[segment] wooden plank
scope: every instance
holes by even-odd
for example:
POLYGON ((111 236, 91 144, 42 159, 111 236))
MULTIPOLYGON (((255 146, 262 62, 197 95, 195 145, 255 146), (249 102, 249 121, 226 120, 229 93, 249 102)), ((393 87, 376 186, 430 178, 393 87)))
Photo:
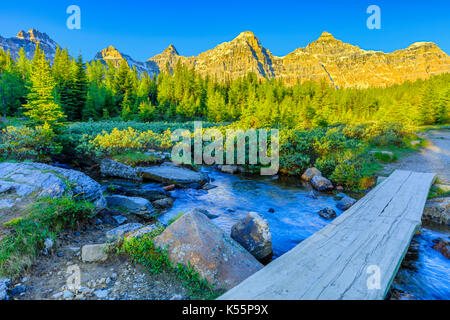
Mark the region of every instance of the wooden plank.
POLYGON ((411 240, 420 225, 422 213, 428 193, 435 176, 431 174, 397 170, 348 210, 324 228, 238 285, 219 298, 223 300, 245 299, 287 299, 383 299, 389 288, 407 251, 411 240), (367 280, 373 275, 369 271, 369 266, 376 266, 380 272, 380 287, 376 289, 368 289, 367 280))

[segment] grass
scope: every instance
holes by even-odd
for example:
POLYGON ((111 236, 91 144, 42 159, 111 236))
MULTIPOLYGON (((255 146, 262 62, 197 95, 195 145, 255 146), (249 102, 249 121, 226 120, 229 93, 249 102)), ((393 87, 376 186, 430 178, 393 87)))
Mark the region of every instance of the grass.
POLYGON ((190 266, 185 266, 181 264, 175 264, 171 262, 168 256, 168 252, 156 246, 153 241, 153 238, 163 232, 162 227, 149 234, 136 238, 124 239, 116 248, 116 254, 124 254, 130 257, 132 262, 142 264, 150 273, 155 274, 166 272, 173 274, 180 280, 188 291, 190 298, 196 300, 212 300, 219 296, 224 292, 216 290, 205 279, 201 279, 200 275, 190 266))
POLYGON ((170 225, 176 221, 184 215, 184 214, 185 213, 181 212, 179 213, 174 217, 170 219, 169 220, 167 225, 169 226, 170 225))
POLYGON ((86 201, 77 201, 69 197, 65 197, 58 199, 44 198, 24 209, 24 213, 23 217, 14 219, 4 224, 4 226, 10 228, 11 233, 0 240, 0 277, 6 277, 15 278, 19 276, 31 266, 39 253, 43 248, 43 244, 46 238, 50 238, 55 239, 58 233, 66 227, 74 227, 79 223, 91 217, 94 213, 94 205, 86 201))
POLYGON ((147 154, 140 152, 129 152, 129 153, 117 155, 113 156, 112 159, 113 160, 129 165, 133 167, 140 166, 146 166, 158 164, 162 163, 162 159, 159 156, 151 154, 147 154))
POLYGON ((448 191, 442 190, 442 189, 435 185, 433 185, 430 189, 429 196, 428 194, 428 199, 431 199, 445 197, 450 197, 450 191, 448 191))

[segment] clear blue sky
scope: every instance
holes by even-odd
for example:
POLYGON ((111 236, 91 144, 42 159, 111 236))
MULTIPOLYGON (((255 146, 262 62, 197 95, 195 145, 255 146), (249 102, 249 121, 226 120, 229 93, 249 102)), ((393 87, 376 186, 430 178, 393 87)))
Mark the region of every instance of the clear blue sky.
POLYGON ((207 1, 189 0, 183 1, 171 0, 167 1, 137 0, 104 0, 78 1, 17 0, 0 2, 0 35, 4 37, 15 36, 20 29, 28 30, 33 27, 48 34, 63 47, 67 46, 72 54, 77 54, 81 51, 85 59, 92 59, 96 52, 111 44, 138 60, 145 60, 162 51, 172 42, 182 55, 191 56, 212 48, 222 42, 231 40, 241 32, 246 30, 253 31, 264 46, 276 55, 282 56, 317 39, 325 29, 337 38, 365 49, 371 49, 389 52, 406 47, 416 41, 431 41, 437 43, 446 53, 450 53, 450 0, 414 0, 360 1, 342 0, 327 1, 313 0, 305 1, 263 0, 253 1, 249 0, 207 1), (66 26, 66 8, 71 4, 78 4, 82 12, 82 30, 68 30, 66 26), (369 30, 366 26, 367 15, 366 10, 370 4, 377 4, 381 9, 381 30, 369 30))

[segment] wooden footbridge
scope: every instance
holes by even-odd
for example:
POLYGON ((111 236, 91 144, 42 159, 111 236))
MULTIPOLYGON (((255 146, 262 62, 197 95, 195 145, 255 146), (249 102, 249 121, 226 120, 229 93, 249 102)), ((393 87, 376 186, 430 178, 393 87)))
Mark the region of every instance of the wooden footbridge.
POLYGON ((412 238, 419 229, 424 206, 431 186, 434 180, 435 174, 397 170, 349 209, 327 226, 232 289, 219 298, 223 300, 257 300, 261 299, 274 300, 284 299, 288 300, 345 299, 357 300, 370 299, 384 299, 408 249, 412 238))

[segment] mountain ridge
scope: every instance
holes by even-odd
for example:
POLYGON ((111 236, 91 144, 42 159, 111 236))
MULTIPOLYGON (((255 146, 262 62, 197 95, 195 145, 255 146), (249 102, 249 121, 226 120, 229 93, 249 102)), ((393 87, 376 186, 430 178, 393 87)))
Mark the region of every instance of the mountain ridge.
MULTIPOLYGON (((135 67, 138 72, 146 72, 153 76, 164 71, 172 72, 178 63, 185 65, 203 76, 211 76, 223 81, 236 79, 253 72, 260 78, 277 78, 289 85, 305 81, 327 81, 338 87, 377 87, 398 84, 408 80, 425 79, 433 75, 450 72, 450 57, 433 42, 416 42, 403 49, 399 49, 389 53, 372 50, 365 50, 337 39, 330 33, 325 31, 315 40, 304 47, 300 47, 282 57, 274 56, 269 49, 265 48, 253 32, 245 30, 232 40, 221 43, 214 47, 195 56, 182 56, 172 43, 162 52, 144 62, 138 61, 111 46, 98 52, 92 60, 99 60, 106 64, 110 60, 116 68, 125 59, 131 68, 135 67)), ((26 33, 21 30, 16 37, 7 39, 0 36, 0 48, 11 51, 13 57, 17 57, 19 48, 24 47, 28 57, 32 56, 35 45, 39 42, 48 59, 53 59, 57 44, 46 34, 32 29, 26 33)))

